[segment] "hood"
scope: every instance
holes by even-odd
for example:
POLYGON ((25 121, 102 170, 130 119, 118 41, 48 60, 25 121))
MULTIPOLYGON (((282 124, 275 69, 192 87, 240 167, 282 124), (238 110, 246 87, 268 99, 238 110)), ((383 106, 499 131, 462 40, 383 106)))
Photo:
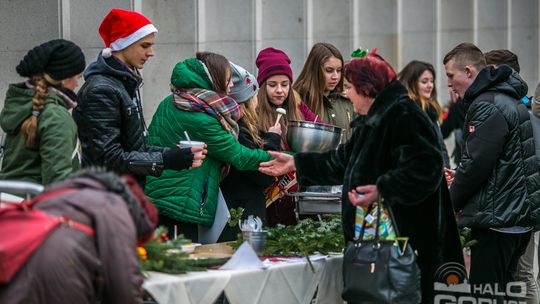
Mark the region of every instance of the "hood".
MULTIPOLYGON (((0 114, 0 127, 8 134, 13 134, 18 132, 20 125, 32 114, 32 98, 35 91, 27 87, 25 83, 20 83, 16 84, 11 84, 8 88, 5 101, 4 106, 0 114)), ((53 103, 64 105, 65 103, 62 98, 51 91, 44 104, 53 103)))
POLYGON ((100 53, 96 61, 89 65, 87 69, 85 70, 84 75, 85 80, 94 75, 109 75, 119 79, 124 79, 125 76, 131 84, 137 87, 142 81, 142 79, 129 70, 126 66, 113 56, 109 58, 105 59, 100 53))
POLYGON ((528 86, 515 70, 506 65, 502 65, 496 68, 489 66, 481 70, 475 80, 467 90, 464 95, 464 101, 468 104, 481 94, 487 91, 495 91, 509 96, 515 99, 520 99, 526 95, 528 90, 528 86))
POLYGON ((203 63, 199 60, 195 58, 190 58, 178 63, 177 63, 172 72, 171 79, 171 84, 175 87, 179 89, 184 89, 197 88, 210 90, 214 90, 208 73, 206 68, 203 63))

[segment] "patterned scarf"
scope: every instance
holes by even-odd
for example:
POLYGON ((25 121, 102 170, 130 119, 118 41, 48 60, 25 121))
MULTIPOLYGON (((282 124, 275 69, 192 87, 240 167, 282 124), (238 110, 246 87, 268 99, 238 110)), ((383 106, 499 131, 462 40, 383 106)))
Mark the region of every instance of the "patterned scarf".
MULTIPOLYGON (((217 119, 223 128, 237 139, 238 139, 239 127, 237 122, 242 116, 241 108, 237 102, 228 96, 221 96, 214 91, 203 89, 179 89, 172 87, 174 106, 180 110, 198 112, 203 112, 217 119)), ((220 180, 223 180, 229 173, 231 165, 226 162, 221 169, 220 180)))
POLYGON ((238 103, 228 96, 221 96, 213 91, 202 89, 181 89, 173 88, 173 98, 174 106, 180 110, 196 112, 203 112, 217 119, 223 128, 237 139, 239 132, 239 127, 237 122, 242 116, 241 108, 238 103))

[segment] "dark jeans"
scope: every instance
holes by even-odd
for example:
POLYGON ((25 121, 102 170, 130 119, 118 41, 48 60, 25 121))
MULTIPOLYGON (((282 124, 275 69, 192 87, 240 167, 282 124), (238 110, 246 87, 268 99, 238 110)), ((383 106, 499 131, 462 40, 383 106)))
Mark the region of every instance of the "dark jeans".
POLYGON ((163 215, 159 215, 159 219, 158 226, 165 226, 168 230, 168 237, 173 240, 174 236, 174 227, 176 224, 177 233, 178 235, 182 234, 193 242, 198 242, 198 226, 197 224, 181 222, 171 218, 163 215))
MULTIPOLYGON (((516 234, 498 232, 490 229, 485 229, 473 228, 471 232, 472 238, 479 242, 471 247, 471 259, 470 278, 471 290, 476 298, 494 298, 493 294, 489 290, 505 292, 507 283, 516 281, 515 276, 519 258, 522 256, 526 249, 531 236, 532 232, 516 234), (485 289, 488 283, 490 289, 485 289)), ((498 299, 506 299, 502 295, 498 299)))

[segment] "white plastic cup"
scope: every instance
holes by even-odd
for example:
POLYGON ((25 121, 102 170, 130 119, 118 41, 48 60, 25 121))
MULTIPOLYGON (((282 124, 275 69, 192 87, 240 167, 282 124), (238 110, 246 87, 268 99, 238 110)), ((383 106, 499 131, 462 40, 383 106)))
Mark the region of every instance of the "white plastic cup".
MULTIPOLYGON (((197 147, 204 148, 204 142, 196 141, 189 141, 185 140, 179 142, 180 148, 186 148, 197 147)), ((202 155, 204 153, 201 151, 194 153, 194 156, 202 155)), ((203 162, 201 161, 203 160, 194 160, 194 162, 199 163, 203 162)))

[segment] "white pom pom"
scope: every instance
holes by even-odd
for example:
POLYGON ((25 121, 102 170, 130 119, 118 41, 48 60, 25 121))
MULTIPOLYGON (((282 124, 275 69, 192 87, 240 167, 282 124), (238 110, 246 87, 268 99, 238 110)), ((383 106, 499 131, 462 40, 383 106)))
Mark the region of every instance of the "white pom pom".
POLYGON ((105 48, 104 50, 103 48, 102 55, 104 58, 108 58, 112 56, 112 52, 111 48, 105 48))

